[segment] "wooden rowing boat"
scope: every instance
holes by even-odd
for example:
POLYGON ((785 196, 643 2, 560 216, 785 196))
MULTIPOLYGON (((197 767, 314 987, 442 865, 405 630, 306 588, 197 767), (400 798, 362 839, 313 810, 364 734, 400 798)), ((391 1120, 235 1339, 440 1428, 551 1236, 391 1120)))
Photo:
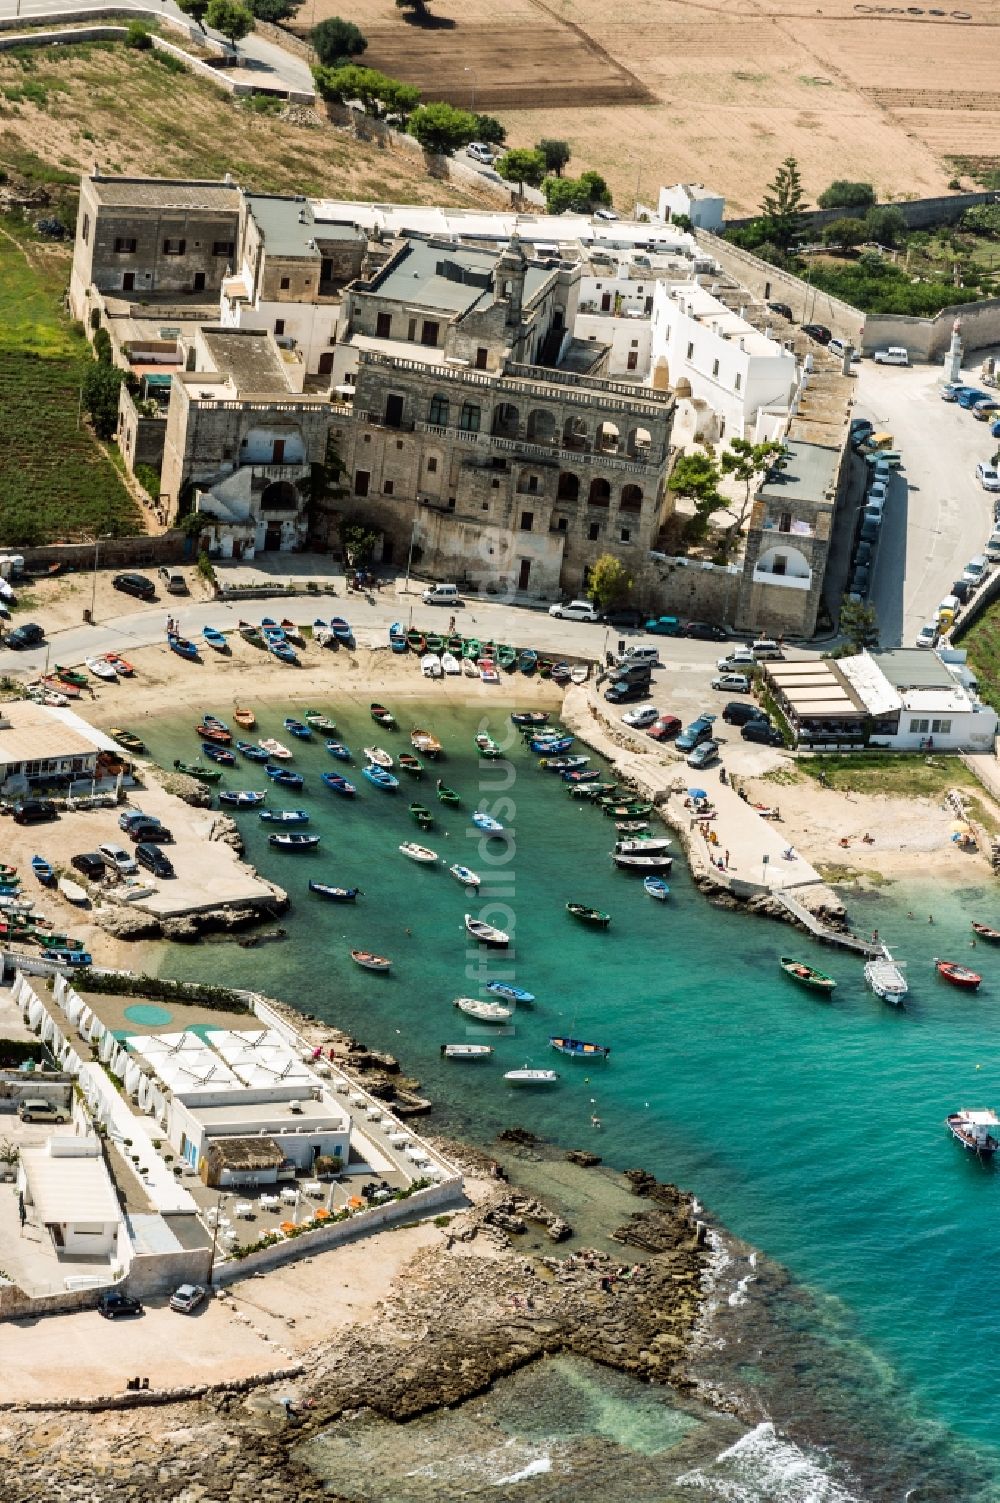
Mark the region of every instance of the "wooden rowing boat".
POLYGON ((782 970, 789 978, 808 989, 828 994, 834 990, 837 984, 833 978, 814 967, 790 957, 781 957, 779 963, 782 970))

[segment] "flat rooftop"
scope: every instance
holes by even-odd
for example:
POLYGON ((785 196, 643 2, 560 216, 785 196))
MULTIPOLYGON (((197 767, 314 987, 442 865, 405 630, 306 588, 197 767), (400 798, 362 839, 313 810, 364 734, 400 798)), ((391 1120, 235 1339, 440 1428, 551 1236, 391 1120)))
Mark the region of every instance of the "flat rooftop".
POLYGON ((87 179, 99 203, 107 207, 228 211, 238 216, 240 208, 240 191, 237 186, 218 181, 145 179, 91 175, 87 179))
MULTIPOLYGON (((477 306, 487 307, 495 301, 495 274, 499 257, 497 249, 466 245, 455 239, 405 239, 396 256, 366 284, 357 289, 421 308, 433 308, 452 315, 460 315, 477 306)), ((527 261, 523 294, 525 305, 552 275, 552 268, 544 264, 527 261)))
POLYGON ((786 457, 783 466, 770 472, 758 494, 768 501, 806 501, 834 504, 842 451, 839 447, 821 445, 794 438, 785 441, 786 457))
POLYGON ((30 761, 89 756, 100 750, 114 751, 120 757, 120 750, 111 739, 93 728, 73 711, 37 705, 29 701, 13 701, 4 705, 0 714, 0 765, 30 761))
POLYGON ((241 395, 249 395, 289 391, 282 359, 268 330, 217 328, 202 329, 202 339, 218 374, 229 379, 241 395))
POLYGON ((258 1131, 276 1132, 338 1130, 347 1128, 350 1123, 349 1113, 332 1102, 302 1097, 295 1108, 290 1101, 243 1102, 235 1099, 222 1105, 190 1104, 188 1109, 193 1117, 203 1124, 206 1129, 229 1127, 251 1127, 258 1131))
POLYGON ((766 335, 704 288, 693 282, 684 282, 679 287, 670 289, 670 301, 703 326, 709 327, 721 337, 742 346, 746 353, 761 358, 783 359, 794 365, 794 356, 776 340, 766 335))
POLYGON ((929 688, 954 688, 956 679, 935 652, 912 648, 900 648, 871 654, 886 679, 898 689, 929 688))
MULTIPOLYGON (((20 1161, 27 1181, 30 1197, 39 1221, 44 1224, 104 1224, 118 1221, 120 1217, 119 1203, 95 1138, 93 1155, 68 1154, 64 1156, 50 1153, 49 1147, 21 1150, 20 1161)), ((70 1142, 77 1146, 80 1140, 71 1138, 70 1142)))

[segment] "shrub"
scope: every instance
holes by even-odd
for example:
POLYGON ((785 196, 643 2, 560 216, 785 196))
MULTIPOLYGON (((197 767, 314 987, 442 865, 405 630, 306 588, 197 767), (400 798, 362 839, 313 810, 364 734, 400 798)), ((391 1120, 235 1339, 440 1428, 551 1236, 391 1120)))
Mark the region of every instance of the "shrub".
POLYGON ((198 554, 197 561, 197 569, 202 578, 210 583, 214 583, 216 576, 216 572, 209 556, 204 550, 198 554))
POLYGON ((367 39, 355 24, 335 16, 322 21, 310 31, 310 39, 320 64, 327 66, 332 66, 362 54, 367 48, 367 39))
POLYGON ((822 209, 841 208, 867 208, 874 204, 876 196, 873 186, 869 183, 846 180, 836 180, 817 197, 817 205, 822 209))
POLYGON ((125 42, 126 47, 140 51, 150 51, 153 47, 152 33, 140 22, 135 21, 128 24, 125 42))
POLYGON ((159 469, 145 464, 137 464, 134 471, 136 479, 146 492, 153 498, 157 497, 160 491, 161 477, 159 469))
POLYGON ((866 230, 869 238, 887 246, 894 246, 905 232, 906 226, 905 220, 900 210, 890 205, 870 207, 865 219, 866 230))

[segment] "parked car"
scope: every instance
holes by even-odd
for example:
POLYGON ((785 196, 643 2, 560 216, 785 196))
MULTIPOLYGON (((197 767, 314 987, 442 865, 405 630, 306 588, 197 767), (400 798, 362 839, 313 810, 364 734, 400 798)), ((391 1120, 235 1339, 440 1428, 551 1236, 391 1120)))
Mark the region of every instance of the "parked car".
POLYGON ((996 421, 991 426, 990 432, 992 437, 996 438, 1000 438, 1000 421, 996 421))
POLYGON ((593 210, 593 218, 607 222, 617 222, 620 216, 612 209, 605 207, 593 210))
POLYGON ((825 346, 829 343, 832 336, 830 329, 825 326, 818 324, 809 323, 801 326, 804 333, 813 340, 818 343, 825 346))
POLYGON ((147 869, 156 877, 166 879, 173 878, 176 874, 172 863, 156 844, 149 842, 141 842, 136 846, 135 857, 138 865, 147 869))
POLYGON ((429 587, 423 592, 422 599, 424 604, 460 606, 462 602, 457 586, 452 583, 439 583, 429 587))
POLYGON ((597 622, 599 618, 599 613, 590 601, 576 599, 560 604, 553 605, 549 609, 549 616, 556 618, 590 622, 597 622))
POLYGON ((647 662, 637 661, 621 663, 611 670, 611 676, 615 682, 633 687, 644 687, 647 692, 647 698, 651 687, 652 665, 647 662))
POLYGON ((715 760, 719 754, 718 744, 714 740, 709 739, 696 746, 686 758, 688 766, 694 769, 701 769, 715 760))
POLYGON ((940 390, 940 396, 943 401, 950 402, 955 402, 960 392, 967 389, 963 383, 945 383, 940 390))
POLYGON ((70 861, 71 866, 90 880, 99 880, 104 876, 106 868, 103 856, 97 852, 73 854, 70 861))
POLYGON ((778 301, 768 301, 766 305, 768 310, 786 319, 790 322, 794 322, 794 318, 792 310, 788 304, 778 301))
POLYGON ((873 556, 873 544, 866 542, 859 542, 855 552, 854 563, 856 568, 862 567, 870 569, 873 556))
POLYGON ((169 1303, 170 1308, 181 1313, 193 1313, 207 1298, 207 1291, 203 1286, 184 1283, 177 1288, 170 1298, 169 1303))
POLYGON ((874 543, 878 537, 881 515, 870 515, 866 512, 864 516, 860 533, 860 540, 867 542, 874 543))
POLYGON ((756 659, 751 648, 747 647, 737 647, 717 660, 717 669, 721 672, 729 672, 743 667, 752 668, 756 665, 756 659))
POLYGON ((14 804, 14 817, 16 823, 23 825, 39 823, 58 818, 58 812, 53 801, 44 799, 27 799, 14 804))
POLYGON ((173 572, 169 574, 167 581, 167 587, 168 593, 176 595, 185 595, 189 593, 188 585, 184 575, 178 572, 173 572))
POLYGON ((776 640, 764 637, 752 641, 751 648, 755 661, 772 660, 782 660, 784 655, 782 648, 776 640))
POLYGON ((727 641, 728 633, 721 627, 713 623, 698 621, 685 622, 683 629, 684 636, 698 640, 717 641, 727 641))
POLYGON ((650 703, 635 710, 627 712, 622 716, 622 720, 625 725, 636 729, 644 729, 653 724, 658 718, 659 713, 655 706, 650 703))
POLYGON ((130 823, 126 832, 131 840, 137 844, 142 843, 169 844, 174 842, 172 832, 158 821, 154 822, 141 820, 130 823))
POLYGON ((984 422, 991 420, 996 412, 1000 410, 1000 404, 994 398, 990 398, 975 403, 972 409, 973 416, 977 419, 984 422))
POLYGON ((495 154, 491 147, 485 143, 474 141, 466 145, 466 155, 474 160, 489 166, 495 161, 495 154))
POLYGON ((632 703, 646 698, 649 688, 648 682, 635 685, 620 681, 612 684, 605 692, 604 697, 607 702, 614 704, 623 704, 632 703))
POLYGON ((984 553, 972 558, 963 571, 963 578, 974 588, 980 584, 988 571, 988 561, 984 553))
POLYGON ((117 590, 147 601, 155 599, 156 594, 155 583, 142 574, 128 572, 115 575, 112 581, 113 587, 117 590))
POLYGON ((874 363, 879 364, 899 366, 909 366, 908 351, 902 347, 891 347, 874 352, 873 357, 874 363))
POLYGON ((645 631, 650 634, 670 636, 682 636, 682 625, 676 616, 665 615, 657 618, 648 619, 645 623, 645 631))
POLYGON ((980 401, 987 400, 989 394, 983 390, 971 387, 964 387, 956 396, 957 404, 968 410, 973 408, 980 401))
POLYGON ((55 1103, 42 1098, 27 1098, 22 1100, 18 1108, 18 1117, 25 1122, 46 1122, 59 1124, 66 1123, 69 1119, 67 1111, 55 1103))
POLYGON ((925 623, 920 629, 915 640, 915 647, 924 649, 932 647, 937 639, 939 629, 937 621, 925 623))
POLYGON ((668 740, 678 735, 682 727, 682 723, 678 717, 670 715, 664 715, 648 728, 647 735, 656 741, 660 742, 668 740))
POLYGON ((851 593, 863 596, 867 594, 870 583, 870 567, 858 564, 854 569, 851 582, 851 593))
POLYGON ((127 833, 132 826, 136 824, 157 825, 161 824, 158 818, 139 809, 129 809, 120 814, 118 822, 119 828, 127 833))
POLYGON ((713 689, 730 692, 749 693, 751 689, 751 680, 749 676, 738 673, 724 673, 715 677, 710 684, 713 689))
POLYGON ((645 614, 635 607, 623 607, 603 613, 601 620, 606 624, 625 629, 637 629, 643 625, 645 618, 645 614))
POLYGON ((619 665, 628 666, 643 663, 651 668, 660 666, 659 651, 654 645, 637 645, 627 649, 625 653, 619 658, 619 665))
POLYGON ((138 867, 134 858, 122 847, 109 843, 99 845, 99 851, 107 867, 121 875, 133 875, 137 873, 138 867))
POLYGON ((144 1314, 144 1307, 141 1301, 130 1297, 117 1290, 112 1289, 102 1292, 98 1299, 98 1311, 105 1318, 111 1320, 121 1316, 140 1315, 144 1314))
POLYGON ((955 596, 961 604, 967 603, 973 587, 972 581, 962 577, 961 579, 954 581, 951 587, 951 594, 955 596))
POLYGON ((736 726, 742 726, 752 720, 762 720, 769 723, 769 718, 759 706, 747 701, 731 701, 724 708, 722 718, 728 724, 736 726))
POLYGON ((685 728, 678 737, 676 743, 678 750, 688 752, 692 750, 702 742, 711 737, 716 717, 710 714, 703 714, 685 728))
POLYGON ((784 746, 784 737, 778 728, 763 720, 757 719, 751 719, 744 724, 741 730, 742 740, 776 747, 784 746))
POLYGON ((34 647, 44 642, 44 632, 42 627, 35 623, 25 623, 11 631, 6 638, 6 643, 9 648, 16 650, 34 647))
POLYGON ((981 463, 976 466, 976 476, 986 492, 1000 492, 1000 471, 991 464, 981 463))
POLYGON ((832 337, 827 346, 828 351, 832 354, 842 358, 850 349, 852 361, 860 359, 860 355, 856 349, 849 341, 841 339, 838 337, 832 337))

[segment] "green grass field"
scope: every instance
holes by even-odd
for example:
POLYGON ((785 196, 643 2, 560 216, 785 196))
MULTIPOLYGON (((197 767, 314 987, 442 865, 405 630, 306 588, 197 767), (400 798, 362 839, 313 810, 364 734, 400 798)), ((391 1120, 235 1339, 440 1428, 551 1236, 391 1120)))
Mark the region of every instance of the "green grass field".
POLYGON ((970 665, 978 677, 980 698, 1000 712, 1000 606, 994 605, 985 611, 982 617, 961 638, 961 646, 967 650, 970 665))
POLYGON ((896 796, 942 799, 949 788, 956 787, 981 793, 983 789, 974 775, 957 756, 934 755, 929 757, 916 756, 911 753, 883 753, 859 752, 833 756, 802 757, 796 764, 800 772, 837 791, 896 796))

